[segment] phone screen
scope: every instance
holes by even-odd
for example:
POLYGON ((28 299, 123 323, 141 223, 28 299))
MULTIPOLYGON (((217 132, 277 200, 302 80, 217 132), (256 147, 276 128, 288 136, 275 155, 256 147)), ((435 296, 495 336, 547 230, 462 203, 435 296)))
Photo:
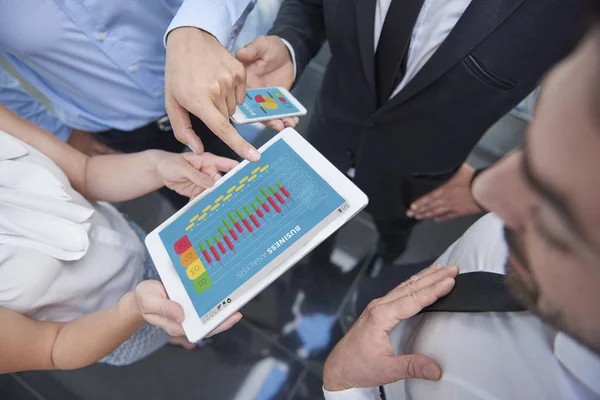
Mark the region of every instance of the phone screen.
POLYGON ((259 89, 247 89, 245 102, 241 105, 239 107, 246 117, 250 119, 269 117, 292 114, 300 111, 287 97, 276 88, 263 88, 259 89))

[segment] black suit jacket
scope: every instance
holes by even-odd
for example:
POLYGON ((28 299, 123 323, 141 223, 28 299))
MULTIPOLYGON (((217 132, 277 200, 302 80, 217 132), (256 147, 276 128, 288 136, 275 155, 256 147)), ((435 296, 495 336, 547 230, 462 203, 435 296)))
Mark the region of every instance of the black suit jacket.
POLYGON ((376 219, 403 218, 407 207, 418 197, 440 185, 452 176, 485 131, 534 89, 545 71, 571 51, 584 31, 585 0, 473 0, 453 30, 429 61, 398 95, 378 109, 375 85, 374 50, 374 17, 376 0, 285 0, 270 34, 277 35, 289 41, 295 50, 299 74, 328 39, 332 54, 309 128, 309 140, 343 172, 355 162, 356 168, 355 182, 371 197, 369 209, 376 219))

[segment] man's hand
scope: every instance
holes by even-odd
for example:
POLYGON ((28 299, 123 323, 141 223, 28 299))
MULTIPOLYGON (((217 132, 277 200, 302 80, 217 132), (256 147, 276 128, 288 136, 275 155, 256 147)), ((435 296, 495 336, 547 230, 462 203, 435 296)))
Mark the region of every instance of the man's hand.
POLYGON ((221 176, 220 172, 228 172, 239 164, 237 161, 207 153, 199 155, 193 153, 173 154, 160 152, 161 156, 157 162, 157 170, 163 183, 169 188, 184 196, 194 198, 207 188, 211 188, 221 176))
POLYGON ((407 212, 407 216, 420 220, 430 218, 434 218, 436 222, 444 222, 459 217, 483 211, 475 202, 472 195, 470 185, 475 169, 464 162, 455 175, 446 183, 415 201, 407 212))
POLYGON ((452 266, 433 265, 410 278, 383 297, 372 301, 349 331, 335 347, 326 361, 324 368, 324 388, 329 391, 337 391, 355 388, 377 387, 407 378, 437 380, 441 378, 442 371, 435 361, 424 355, 414 354, 396 356, 389 339, 389 333, 400 322, 415 315, 424 308, 450 292, 454 285, 454 279, 458 272, 458 267, 452 266))
POLYGON ((181 27, 169 33, 167 41, 167 54, 165 78, 166 95, 166 109, 176 137, 180 141, 188 146, 197 154, 201 154, 204 148, 201 140, 193 130, 189 114, 191 112, 203 121, 213 133, 219 137, 240 156, 250 161, 258 161, 261 155, 254 147, 241 137, 229 121, 229 117, 235 112, 236 104, 243 104, 246 88, 246 75, 244 67, 209 33, 193 27, 181 27))
MULTIPOLYGON (((236 58, 243 64, 246 69, 248 88, 277 87, 282 87, 290 89, 294 81, 294 68, 291 56, 288 49, 280 38, 276 36, 260 36, 255 40, 236 52, 236 58)), ((278 131, 288 127, 294 127, 300 120, 296 117, 263 122, 267 126, 278 131)))
POLYGON ((71 135, 67 141, 71 146, 89 156, 93 156, 111 154, 119 154, 121 153, 105 145, 97 140, 91 133, 74 129, 71 130, 71 135))
MULTIPOLYGON (((184 310, 180 304, 169 299, 162 283, 155 280, 148 280, 140 283, 135 290, 136 303, 140 316, 147 322, 164 330, 170 335, 174 337, 183 336, 185 333, 181 324, 184 319, 184 310)), ((237 312, 230 317, 206 337, 211 336, 224 331, 230 328, 238 322, 242 317, 241 313, 237 312)))

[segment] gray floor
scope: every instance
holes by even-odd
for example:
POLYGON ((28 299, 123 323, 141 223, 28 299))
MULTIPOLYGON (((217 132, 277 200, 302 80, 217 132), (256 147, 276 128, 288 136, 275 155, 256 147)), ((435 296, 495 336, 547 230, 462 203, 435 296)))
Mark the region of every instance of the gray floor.
MULTIPOLYGON (((376 236, 369 215, 361 214, 341 230, 332 262, 335 268, 299 264, 244 309, 245 320, 229 332, 218 336, 203 348, 190 351, 167 346, 133 367, 118 368, 96 365, 77 371, 30 372, 0 376, 0 399, 7 399, 191 399, 301 399, 318 398, 322 362, 331 344, 341 336, 348 323, 345 312, 354 289, 365 276, 365 264, 360 262, 372 249, 376 236), (321 335, 327 336, 328 346, 322 346, 314 341, 321 335), (311 328, 309 338, 301 331, 302 325, 311 328), (328 321, 328 316, 335 316, 329 323, 318 325, 315 320, 328 321), (321 288, 315 279, 330 280, 321 288), (293 333, 288 333, 290 324, 299 326, 293 333), (301 315, 290 313, 296 305, 301 315)), ((407 250, 398 262, 404 265, 434 259, 463 232, 479 216, 474 216, 440 224, 426 220, 415 229, 407 250)), ((487 165, 520 143, 525 126, 524 122, 512 116, 506 116, 485 136, 469 158, 469 162, 476 167, 487 165)), ((119 205, 121 209, 149 231, 175 212, 158 194, 150 194, 134 201, 119 205)), ((311 110, 329 56, 326 48, 305 72, 295 94, 311 110)), ((274 133, 265 130, 258 139, 259 144, 267 140, 274 133)), ((306 118, 298 127, 302 133, 307 125, 306 118)))

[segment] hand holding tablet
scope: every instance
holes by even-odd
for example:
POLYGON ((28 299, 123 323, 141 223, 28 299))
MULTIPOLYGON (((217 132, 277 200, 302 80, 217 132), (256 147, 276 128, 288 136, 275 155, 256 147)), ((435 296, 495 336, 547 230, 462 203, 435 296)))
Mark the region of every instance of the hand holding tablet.
POLYGON ((358 188, 292 129, 288 128, 276 136, 261 148, 262 159, 254 164, 244 161, 219 181, 217 185, 196 198, 147 236, 146 243, 170 298, 182 305, 185 315, 183 326, 189 341, 199 341, 234 313, 367 205, 367 198, 358 188))

